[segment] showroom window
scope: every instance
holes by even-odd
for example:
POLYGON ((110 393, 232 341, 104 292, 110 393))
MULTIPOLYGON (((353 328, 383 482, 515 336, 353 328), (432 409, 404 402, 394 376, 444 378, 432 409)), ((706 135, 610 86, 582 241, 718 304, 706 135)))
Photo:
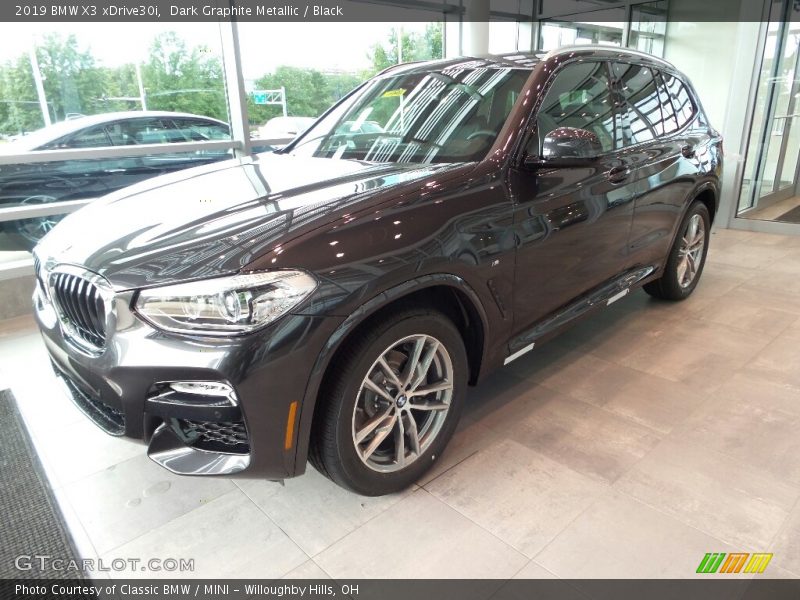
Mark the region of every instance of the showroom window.
POLYGON ((230 131, 219 27, 216 23, 151 23, 141 26, 141 44, 119 44, 129 26, 124 23, 107 23, 102 25, 77 24, 66 34, 63 27, 29 29, 8 24, 3 26, 4 45, 0 52, 0 268, 30 262, 28 253, 38 240, 70 212, 95 198, 150 177, 230 157, 234 146, 230 131), (170 113, 193 114, 191 122, 173 118, 170 113), (175 150, 173 143, 195 144, 175 150))
MULTIPOLYGON (((280 147, 303 132, 326 110, 372 76, 393 65, 404 62, 444 58, 445 26, 443 13, 421 10, 397 9, 398 14, 407 15, 407 21, 362 23, 340 23, 335 28, 325 23, 282 23, 280 29, 263 22, 241 23, 238 28, 242 59, 241 67, 247 98, 248 128, 255 145, 263 149, 280 147), (314 44, 296 44, 297 39, 314 39, 314 44), (294 49, 290 54, 284 50, 288 47, 294 49)), ((363 12, 366 8, 359 4, 358 11, 363 12)))
POLYGON ((628 47, 659 56, 664 56, 664 52, 666 32, 668 2, 664 0, 631 6, 631 17, 628 47))
POLYGON ((539 25, 538 48, 546 51, 567 45, 598 44, 632 48, 658 56, 664 56, 668 0, 663 0, 633 4, 624 2, 612 3, 618 6, 597 10, 598 3, 581 0, 572 0, 568 2, 561 0, 542 0, 539 25))

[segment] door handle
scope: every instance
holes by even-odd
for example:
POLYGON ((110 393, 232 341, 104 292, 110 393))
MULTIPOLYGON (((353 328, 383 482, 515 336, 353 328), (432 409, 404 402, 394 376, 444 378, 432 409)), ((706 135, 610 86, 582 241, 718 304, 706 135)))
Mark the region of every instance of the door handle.
POLYGON ((681 148, 681 154, 686 158, 694 158, 696 154, 695 149, 693 145, 686 145, 681 148))
POLYGON ((615 184, 622 183, 627 180, 630 173, 630 169, 626 166, 619 166, 611 169, 608 173, 607 177, 608 181, 615 184))

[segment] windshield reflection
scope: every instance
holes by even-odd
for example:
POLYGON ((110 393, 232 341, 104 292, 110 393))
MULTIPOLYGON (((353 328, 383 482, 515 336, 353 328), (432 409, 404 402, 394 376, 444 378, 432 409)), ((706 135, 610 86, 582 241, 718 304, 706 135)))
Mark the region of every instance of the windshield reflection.
POLYGON ((338 106, 288 149, 288 154, 324 158, 399 163, 430 163, 475 161, 484 158, 499 134, 531 71, 521 69, 488 67, 466 68, 456 66, 440 71, 416 72, 376 78, 338 106))

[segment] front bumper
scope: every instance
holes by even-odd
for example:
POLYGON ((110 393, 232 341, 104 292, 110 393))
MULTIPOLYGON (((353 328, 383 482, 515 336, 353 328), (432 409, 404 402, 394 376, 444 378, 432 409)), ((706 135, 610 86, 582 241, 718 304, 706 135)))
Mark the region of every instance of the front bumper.
POLYGON ((298 438, 298 422, 309 378, 319 352, 342 318, 288 315, 266 328, 248 335, 223 339, 187 337, 161 332, 138 319, 131 311, 133 292, 120 292, 113 297, 115 320, 102 353, 85 353, 63 330, 51 305, 38 285, 34 297, 34 313, 55 371, 62 381, 70 399, 106 433, 137 439, 148 445, 148 455, 159 464, 176 473, 190 475, 221 475, 281 479, 303 473, 306 464, 296 465, 297 446, 308 442, 298 438), (232 406, 164 404, 152 400, 164 391, 165 382, 220 382, 232 386, 237 402, 232 406))

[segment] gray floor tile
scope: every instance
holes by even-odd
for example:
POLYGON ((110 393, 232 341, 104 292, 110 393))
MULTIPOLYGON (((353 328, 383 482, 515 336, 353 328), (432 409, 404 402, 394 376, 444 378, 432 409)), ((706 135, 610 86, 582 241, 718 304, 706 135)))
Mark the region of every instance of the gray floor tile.
POLYGON ((746 368, 718 391, 713 401, 705 405, 689 417, 685 423, 673 433, 676 440, 691 442, 706 449, 719 452, 739 461, 744 466, 757 469, 780 480, 800 485, 800 391, 799 387, 774 382, 746 368))
POLYGON ((239 490, 236 489, 163 525, 154 528, 138 538, 104 555, 108 565, 115 558, 148 560, 169 558, 178 559, 194 559, 194 572, 159 572, 130 570, 119 573, 119 577, 146 577, 261 578, 274 578, 283 576, 307 561, 308 557, 239 490))
POLYGON ((543 386, 537 386, 523 395, 496 409, 481 421, 500 436, 516 441, 574 470, 604 482, 613 482, 642 458, 658 443, 662 435, 654 430, 587 403, 573 399, 543 386))
POLYGON ((707 552, 732 552, 733 548, 716 539, 623 494, 611 491, 582 514, 536 557, 535 561, 559 577, 572 579, 689 578, 696 576, 696 569, 707 552))
POLYGON ((745 465, 739 461, 699 445, 691 444, 677 435, 663 443, 615 484, 615 488, 681 521, 745 551, 765 551, 800 494, 800 489, 745 465))
POLYGON ((794 334, 786 335, 782 334, 760 352, 748 366, 753 371, 760 374, 766 378, 783 383, 800 387, 800 344, 794 334))
POLYGON ((85 417, 62 428, 51 430, 47 435, 36 437, 37 450, 44 453, 43 458, 56 475, 61 485, 67 485, 129 459, 143 455, 146 451, 144 444, 128 439, 110 436, 101 430, 85 417))
POLYGON ((499 538, 531 558, 608 488, 607 487, 511 440, 500 440, 469 458, 427 485, 426 490, 499 538))
POLYGON ((318 555, 314 560, 328 573, 335 578, 506 578, 512 576, 528 562, 524 556, 424 490, 418 490, 356 531, 318 555))
POLYGON ((320 580, 319 579, 329 580, 330 578, 313 560, 309 560, 285 575, 282 579, 320 580))
POLYGON ((143 452, 141 455, 110 467, 65 487, 64 491, 79 517, 98 553, 103 554, 125 543, 234 489, 233 481, 220 478, 191 478, 174 475, 154 463, 143 452))
POLYGON ((575 350, 566 362, 536 378, 546 387, 607 410, 663 433, 668 433, 708 400, 708 395, 694 389, 690 386, 606 361, 592 354, 584 354, 575 350))
POLYGON ((374 498, 360 496, 339 487, 309 466, 304 476, 286 481, 284 485, 274 482, 258 480, 239 480, 235 484, 300 547, 310 556, 315 555, 369 520, 397 503, 406 494, 399 494, 374 498))
POLYGON ((773 560, 768 568, 781 568, 791 573, 793 577, 800 578, 800 503, 798 503, 783 526, 769 550, 774 554, 773 560))

